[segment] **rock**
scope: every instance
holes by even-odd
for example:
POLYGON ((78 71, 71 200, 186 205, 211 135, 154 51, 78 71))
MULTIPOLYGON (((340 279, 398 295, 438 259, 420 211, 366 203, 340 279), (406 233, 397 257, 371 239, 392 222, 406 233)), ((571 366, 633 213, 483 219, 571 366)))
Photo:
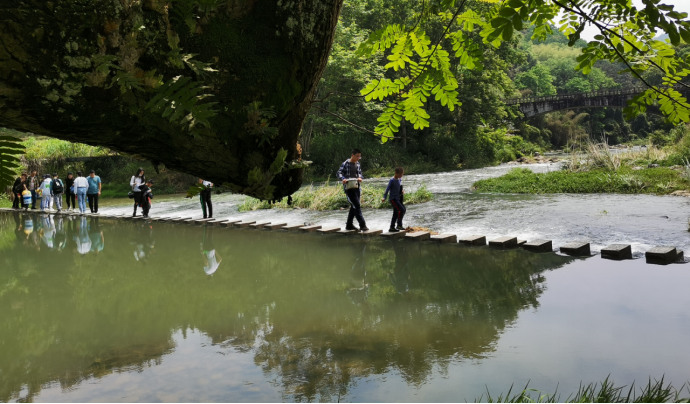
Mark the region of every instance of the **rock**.
POLYGON ((536 157, 538 157, 542 155, 538 152, 535 152, 534 155, 536 157))
POLYGON ((684 190, 677 190, 670 194, 671 196, 675 196, 690 197, 690 191, 684 190))
POLYGON ((642 170, 643 168, 644 167, 635 166, 637 167, 633 167, 632 170, 642 170))
POLYGON ((648 168, 658 168, 659 166, 659 164, 650 164, 649 163, 648 168))

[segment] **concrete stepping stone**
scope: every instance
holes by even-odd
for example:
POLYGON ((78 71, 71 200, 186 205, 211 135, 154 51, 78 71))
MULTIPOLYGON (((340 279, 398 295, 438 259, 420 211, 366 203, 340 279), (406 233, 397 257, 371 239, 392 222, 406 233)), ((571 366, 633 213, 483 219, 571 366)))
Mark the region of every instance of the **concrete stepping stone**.
POLYGON ((405 236, 405 239, 416 241, 429 240, 431 236, 431 232, 420 231, 418 232, 407 233, 405 236))
POLYGON ((459 243, 470 245, 479 246, 484 246, 487 244, 485 236, 477 235, 473 235, 469 236, 463 237, 459 239, 459 243))
POLYGON ((560 247, 560 252, 568 255, 575 256, 587 256, 591 255, 590 248, 590 243, 584 242, 572 242, 564 245, 560 247))
POLYGON ((613 244, 606 247, 601 250, 601 257, 605 259, 621 260, 628 259, 632 259, 632 254, 631 245, 619 244, 613 244))
POLYGON ((519 245, 516 237, 505 236, 507 237, 502 237, 489 241, 489 246, 497 248, 507 249, 511 248, 515 248, 519 245))
POLYGON ((346 235, 354 235, 358 234, 358 230, 349 230, 341 229, 336 232, 337 234, 346 235))
POLYGON ((281 227, 281 229, 291 231, 299 230, 301 228, 305 226, 302 224, 291 224, 293 225, 288 225, 281 227))
POLYGON ((342 228, 338 227, 326 227, 328 228, 323 228, 317 229, 317 232, 324 234, 332 234, 337 232, 342 228))
POLYGON ((243 222, 238 222, 233 225, 233 226, 241 228, 246 228, 250 226, 251 225, 256 223, 256 221, 241 221, 243 222))
POLYGON ((214 220, 206 222, 207 225, 216 226, 227 226, 228 224, 228 220, 224 219, 217 219, 215 220, 214 220))
POLYGON ((382 234, 383 232, 383 230, 379 229, 372 229, 362 232, 359 233, 359 234, 366 237, 370 237, 382 234))
POLYGON ((435 242, 442 243, 457 243, 457 236, 454 234, 440 234, 442 235, 437 235, 431 236, 431 240, 435 242))
POLYGON ((261 229, 265 227, 266 226, 271 224, 271 222, 257 222, 259 223, 254 223, 249 226, 256 229, 261 229))
POLYGON ((202 223, 210 221, 213 221, 217 219, 213 218, 198 218, 193 220, 195 221, 193 222, 198 223, 202 223))
POLYGON ((299 230, 303 232, 307 232, 310 233, 315 232, 323 227, 320 225, 308 225, 310 226, 305 226, 299 227, 299 230))
POLYGON ((184 218, 180 218, 172 219, 171 222, 176 223, 184 222, 185 221, 191 218, 187 217, 182 217, 184 218))
POLYGON ((397 232, 386 232, 381 234, 382 237, 384 237, 392 239, 404 238, 406 234, 406 232, 404 231, 401 231, 397 232))
MULTIPOLYGON (((645 253, 646 261, 647 263, 652 264, 666 265, 677 261, 679 256, 679 252, 675 247, 670 247, 658 246, 649 250, 645 253)), ((680 254, 682 254, 681 250, 680 254)))
POLYGON ((264 226, 267 228, 271 230, 277 230, 282 228, 288 224, 286 223, 282 223, 278 222, 280 223, 272 223, 268 225, 264 226))
POLYGON ((518 239, 517 241, 517 245, 520 246, 524 245, 527 241, 526 240, 522 240, 518 239))
POLYGON ((528 242, 521 245, 522 248, 528 251, 535 252, 553 252, 552 240, 546 240, 538 239, 534 240, 528 242))

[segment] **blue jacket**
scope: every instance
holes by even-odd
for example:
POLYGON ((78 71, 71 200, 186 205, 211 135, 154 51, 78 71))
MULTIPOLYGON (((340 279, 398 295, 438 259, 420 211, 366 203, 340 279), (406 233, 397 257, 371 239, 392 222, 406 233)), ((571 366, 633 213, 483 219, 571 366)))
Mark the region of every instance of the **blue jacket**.
POLYGON ((390 200, 400 200, 402 192, 402 179, 391 178, 385 191, 383 199, 387 199, 388 196, 390 196, 390 200))

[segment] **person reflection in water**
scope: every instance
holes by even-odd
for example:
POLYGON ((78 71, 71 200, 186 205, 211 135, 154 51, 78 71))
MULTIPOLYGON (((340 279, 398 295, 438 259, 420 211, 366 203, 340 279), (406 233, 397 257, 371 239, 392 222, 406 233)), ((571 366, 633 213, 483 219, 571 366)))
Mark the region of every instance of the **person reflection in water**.
POLYGON ((52 249, 54 248, 55 228, 52 215, 44 215, 41 220, 41 227, 39 230, 39 234, 43 242, 48 248, 52 249))
POLYGON ((80 254, 84 255, 88 253, 91 249, 92 242, 89 236, 88 231, 87 217, 81 216, 78 223, 78 232, 72 237, 76 244, 76 251, 80 254))
POLYGON ((55 227, 55 249, 58 251, 63 251, 67 244, 67 237, 63 216, 58 216, 54 219, 55 227))
POLYGON ((142 224, 137 226, 137 240, 130 243, 134 246, 134 254, 135 260, 144 263, 148 263, 148 257, 155 252, 155 241, 153 237, 153 226, 145 222, 142 224))
MULTIPOLYGON (((365 244, 362 249, 359 257, 355 261, 351 268, 351 283, 354 287, 350 288, 347 293, 353 304, 358 305, 365 304, 368 296, 368 288, 369 286, 366 282, 366 275, 365 254, 367 245, 365 244)), ((359 252, 359 246, 356 246, 356 251, 359 252)))
POLYGON ((222 259, 216 250, 213 241, 213 229, 208 227, 209 226, 204 226, 202 242, 200 244, 201 252, 204 257, 204 271, 207 275, 211 275, 216 272, 219 266, 222 261, 222 259))
POLYGON ((91 218, 89 233, 92 243, 90 251, 93 252, 98 253, 104 249, 104 237, 102 229, 100 227, 98 218, 91 218))
POLYGON ((409 273, 408 268, 409 256, 406 247, 407 243, 395 240, 391 240, 392 246, 395 256, 395 262, 393 272, 387 272, 391 283, 399 294, 405 295, 409 290, 409 273))

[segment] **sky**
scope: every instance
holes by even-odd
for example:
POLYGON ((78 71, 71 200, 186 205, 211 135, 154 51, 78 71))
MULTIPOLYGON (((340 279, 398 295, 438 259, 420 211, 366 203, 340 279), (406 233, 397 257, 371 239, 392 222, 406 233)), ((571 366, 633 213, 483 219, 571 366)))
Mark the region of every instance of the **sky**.
MULTIPOLYGON (((690 0, 662 0, 661 3, 674 6, 674 10, 681 12, 686 12, 690 15, 690 0)), ((600 32, 597 29, 590 26, 586 27, 581 36, 584 40, 592 40, 594 36, 600 32)), ((642 0, 633 0, 633 3, 638 9, 642 7, 642 0)), ((661 32, 658 33, 661 34, 661 32)))

